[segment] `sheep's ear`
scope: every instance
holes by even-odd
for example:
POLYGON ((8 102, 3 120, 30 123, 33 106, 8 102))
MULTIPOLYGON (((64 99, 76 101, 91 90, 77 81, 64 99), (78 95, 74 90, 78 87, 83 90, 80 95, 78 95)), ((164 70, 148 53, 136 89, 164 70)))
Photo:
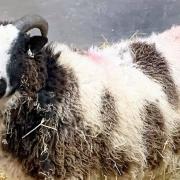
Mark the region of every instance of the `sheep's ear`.
POLYGON ((33 54, 37 54, 43 47, 48 41, 47 37, 39 36, 34 36, 30 38, 29 44, 29 48, 33 54))

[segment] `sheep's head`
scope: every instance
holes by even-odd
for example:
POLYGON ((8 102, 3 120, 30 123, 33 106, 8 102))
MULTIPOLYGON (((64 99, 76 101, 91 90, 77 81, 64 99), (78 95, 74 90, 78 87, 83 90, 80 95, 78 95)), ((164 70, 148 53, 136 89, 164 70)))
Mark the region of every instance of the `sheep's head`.
POLYGON ((48 23, 41 17, 37 15, 34 15, 30 16, 26 16, 22 18, 10 23, 6 22, 1 22, 0 25, 0 97, 1 101, 7 97, 8 97, 13 94, 20 85, 21 79, 23 73, 24 65, 25 67, 24 59, 28 56, 38 53, 47 42, 48 23), (38 28, 41 32, 41 36, 34 36, 30 37, 27 33, 29 31, 34 28, 38 28))

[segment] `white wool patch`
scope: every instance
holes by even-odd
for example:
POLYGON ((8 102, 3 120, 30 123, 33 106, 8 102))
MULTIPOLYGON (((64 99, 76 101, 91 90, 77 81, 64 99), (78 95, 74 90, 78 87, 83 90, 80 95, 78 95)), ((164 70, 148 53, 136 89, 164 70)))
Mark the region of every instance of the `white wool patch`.
POLYGON ((80 99, 84 114, 86 119, 84 123, 88 126, 94 127, 94 132, 97 133, 102 130, 98 129, 102 127, 103 127, 102 123, 99 119, 99 108, 101 104, 101 96, 105 86, 105 79, 103 71, 103 69, 98 65, 92 61, 86 56, 83 56, 73 52, 65 46, 61 44, 54 44, 54 52, 60 52, 61 50, 61 55, 58 61, 59 63, 60 64, 68 68, 73 69, 74 72, 78 80, 78 84, 80 93, 80 99), (91 110, 93 110, 93 114, 92 112, 91 110))
POLYGON ((146 151, 145 147, 143 145, 142 133, 144 125, 141 116, 141 111, 146 101, 154 103, 158 100, 164 99, 167 100, 166 96, 162 90, 161 86, 157 83, 156 83, 146 76, 139 70, 134 67, 129 67, 123 66, 125 67, 120 67, 115 71, 112 72, 111 77, 111 81, 109 81, 109 87, 110 91, 114 96, 116 100, 116 105, 119 115, 119 122, 116 131, 113 132, 112 137, 112 142, 115 149, 123 150, 125 152, 136 162, 144 166, 146 161, 145 155, 146 151), (151 91, 147 90, 151 86, 151 91))
POLYGON ((9 52, 13 43, 17 38, 19 33, 19 31, 16 27, 11 24, 9 24, 5 26, 1 25, 0 28, 0 79, 4 78, 7 83, 6 95, 5 93, 6 96, 10 90, 9 82, 9 78, 7 72, 7 66, 9 63, 11 54, 9 52))

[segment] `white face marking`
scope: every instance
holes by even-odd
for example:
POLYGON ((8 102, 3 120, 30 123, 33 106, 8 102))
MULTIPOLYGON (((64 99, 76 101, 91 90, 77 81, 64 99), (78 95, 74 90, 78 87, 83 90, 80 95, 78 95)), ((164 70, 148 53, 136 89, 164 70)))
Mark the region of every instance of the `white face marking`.
POLYGON ((19 31, 16 27, 11 24, 5 25, 7 26, 0 25, 0 79, 2 79, 2 78, 6 81, 7 85, 7 87, 6 91, 5 96, 8 94, 11 89, 10 85, 9 84, 9 78, 7 72, 7 65, 8 65, 10 60, 10 56, 11 56, 9 52, 11 48, 13 42, 17 39, 19 32, 19 31))

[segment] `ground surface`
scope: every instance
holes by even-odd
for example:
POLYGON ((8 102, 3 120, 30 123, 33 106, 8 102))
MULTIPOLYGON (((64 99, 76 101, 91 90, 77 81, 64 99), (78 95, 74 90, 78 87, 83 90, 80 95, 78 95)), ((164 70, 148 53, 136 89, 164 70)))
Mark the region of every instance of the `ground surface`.
POLYGON ((180 0, 26 0, 5 0, 7 1, 0 0, 0 19, 8 18, 6 17, 13 19, 21 16, 25 14, 36 13, 43 15, 49 21, 50 27, 49 36, 51 40, 58 40, 69 44, 73 44, 79 47, 86 47, 92 44, 97 44, 103 41, 103 36, 107 38, 110 41, 116 41, 123 37, 127 37, 134 33, 137 30, 144 33, 148 33, 154 31, 160 31, 169 27, 173 24, 180 24, 180 0))

